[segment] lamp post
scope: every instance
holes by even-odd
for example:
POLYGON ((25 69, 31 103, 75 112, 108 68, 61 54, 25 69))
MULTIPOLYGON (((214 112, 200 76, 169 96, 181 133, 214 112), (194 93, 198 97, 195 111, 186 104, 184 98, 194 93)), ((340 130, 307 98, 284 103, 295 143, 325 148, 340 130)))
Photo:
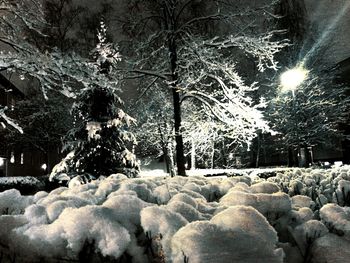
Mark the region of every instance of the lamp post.
MULTIPOLYGON (((305 69, 302 65, 300 65, 292 69, 290 69, 283 73, 280 78, 280 82, 282 87, 282 91, 286 92, 290 91, 292 92, 293 100, 293 107, 294 113, 296 108, 295 92, 298 87, 299 86, 304 82, 308 75, 309 71, 305 69)), ((299 167, 302 162, 302 161, 306 160, 307 150, 307 148, 302 151, 302 150, 299 151, 300 146, 299 139, 297 123, 296 120, 294 123, 296 132, 296 136, 298 141, 298 155, 299 167)), ((291 152, 293 157, 294 156, 293 149, 289 149, 289 153, 291 152)))

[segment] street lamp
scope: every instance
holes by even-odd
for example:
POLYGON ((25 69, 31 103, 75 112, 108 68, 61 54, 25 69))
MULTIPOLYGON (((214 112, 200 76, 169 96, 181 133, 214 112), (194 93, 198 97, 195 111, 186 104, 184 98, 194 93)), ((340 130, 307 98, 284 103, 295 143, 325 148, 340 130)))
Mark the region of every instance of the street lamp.
POLYGON ((290 69, 282 74, 280 78, 280 82, 283 90, 287 91, 291 89, 294 98, 295 94, 294 93, 297 87, 307 78, 309 71, 307 70, 302 66, 297 66, 296 68, 290 69))

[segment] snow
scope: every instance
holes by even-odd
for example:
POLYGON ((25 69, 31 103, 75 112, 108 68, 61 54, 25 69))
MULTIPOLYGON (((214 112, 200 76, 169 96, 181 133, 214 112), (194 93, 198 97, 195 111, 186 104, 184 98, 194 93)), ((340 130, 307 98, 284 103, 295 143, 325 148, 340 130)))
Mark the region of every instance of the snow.
MULTIPOLYGON (((34 204, 32 204, 25 209, 24 215, 31 224, 46 224, 49 222, 49 218, 50 218, 47 213, 46 210, 45 206, 34 204)), ((58 217, 57 215, 56 219, 58 217)))
POLYGON ((236 206, 225 210, 214 217, 209 221, 198 221, 190 223, 178 231, 174 236, 172 242, 172 248, 173 262, 186 262, 185 258, 190 262, 217 262, 218 259, 221 262, 256 262, 258 258, 260 262, 283 262, 283 249, 275 249, 277 241, 277 234, 262 215, 254 209, 249 207, 236 206), (254 243, 254 248, 250 247, 254 243))
POLYGON ((31 226, 24 230, 23 235, 31 239, 31 246, 35 247, 36 251, 39 255, 50 257, 55 256, 65 256, 69 258, 73 255, 79 253, 86 242, 93 244, 104 256, 109 255, 117 258, 124 253, 130 241, 129 232, 113 219, 113 214, 110 209, 96 206, 86 206, 78 209, 68 208, 64 210, 57 220, 48 225, 44 224, 31 226))
MULTIPOLYGON (((217 177, 192 176, 188 177, 154 177, 128 178, 121 173, 56 189, 50 192, 41 191, 32 196, 24 196, 14 189, 0 192, 0 225, 0 243, 8 245, 0 248, 6 261, 10 261, 14 252, 19 261, 34 261, 39 258, 50 262, 58 259, 79 260, 79 255, 85 254, 93 257, 106 256, 119 260, 127 255, 135 262, 145 263, 154 261, 177 262, 217 262, 218 257, 221 262, 269 262, 285 262, 302 263, 306 254, 313 253, 313 262, 319 262, 328 250, 332 256, 337 244, 343 248, 350 246, 350 206, 343 206, 347 199, 341 199, 340 191, 346 197, 350 167, 345 166, 328 170, 299 169, 280 171, 266 180, 255 176, 217 177)), ((344 259, 345 252, 341 252, 334 259, 344 259)))
POLYGON ((156 240, 160 237, 160 245, 167 260, 170 260, 171 256, 171 242, 173 235, 182 227, 189 223, 183 216, 178 213, 170 211, 164 207, 150 207, 146 208, 141 211, 141 224, 144 230, 151 238, 156 240))
POLYGON ((117 195, 108 198, 102 205, 104 207, 110 208, 113 212, 116 219, 125 227, 129 230, 135 230, 136 232, 136 227, 140 225, 141 221, 140 216, 140 212, 145 208, 154 205, 145 202, 136 196, 132 195, 117 195))
POLYGON ((29 176, 21 176, 17 177, 0 177, 0 185, 17 185, 15 184, 22 185, 40 185, 40 181, 37 178, 29 176))
POLYGON ((101 127, 101 123, 97 122, 87 122, 86 125, 86 129, 88 132, 88 140, 90 141, 92 139, 96 140, 101 138, 101 136, 97 133, 102 129, 101 127))
POLYGON ((297 210, 304 207, 313 208, 314 208, 315 204, 310 197, 301 195, 297 195, 292 197, 292 204, 293 208, 297 210))
MULTIPOLYGON (((16 122, 5 114, 5 109, 6 111, 7 107, 3 108, 0 108, 0 120, 4 120, 6 123, 14 128, 19 132, 22 134, 23 134, 23 130, 16 122)), ((1 123, 3 123, 2 121, 1 123)), ((4 123, 3 125, 5 125, 4 123)))
POLYGON ((321 208, 320 213, 320 217, 322 221, 323 222, 331 229, 334 231, 338 232, 340 235, 344 235, 346 238, 350 240, 350 207, 341 207, 336 204, 327 204, 321 208))
POLYGON ((226 195, 221 198, 220 204, 224 206, 229 206, 240 205, 251 206, 255 208, 260 212, 265 215, 270 214, 276 214, 276 215, 285 213, 291 210, 291 202, 290 198, 287 194, 279 192, 278 193, 270 194, 258 193, 256 194, 249 192, 242 191, 239 189, 236 190, 234 186, 226 195))
POLYGON ((269 182, 261 182, 256 184, 255 184, 251 186, 251 189, 252 193, 263 193, 272 194, 280 191, 280 189, 276 184, 269 182))
POLYGON ((171 202, 168 203, 166 207, 169 211, 173 211, 182 215, 187 221, 191 222, 201 220, 205 220, 211 218, 211 215, 208 215, 200 213, 199 211, 192 206, 183 202, 175 201, 171 202))
POLYGON ((33 197, 30 197, 22 196, 19 191, 15 189, 10 189, 12 190, 7 190, 3 192, 0 192, 0 215, 14 215, 23 214, 24 211, 26 207, 32 203, 33 197))
POLYGON ((350 246, 350 241, 345 240, 345 239, 338 236, 330 233, 320 238, 315 241, 313 246, 311 252, 313 256, 313 263, 320 263, 327 262, 342 263, 347 262, 350 257, 350 252, 349 248, 350 246))

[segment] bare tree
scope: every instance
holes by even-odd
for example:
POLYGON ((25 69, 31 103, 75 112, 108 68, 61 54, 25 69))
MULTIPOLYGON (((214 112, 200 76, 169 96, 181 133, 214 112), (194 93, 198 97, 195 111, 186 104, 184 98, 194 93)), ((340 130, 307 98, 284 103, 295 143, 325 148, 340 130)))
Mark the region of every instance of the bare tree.
POLYGON ((258 68, 261 72, 267 68, 276 69, 277 65, 274 59, 274 55, 287 45, 285 41, 272 41, 273 32, 261 32, 261 28, 254 31, 252 24, 251 17, 261 11, 266 11, 270 6, 236 9, 230 1, 213 1, 209 2, 189 0, 165 0, 139 1, 135 0, 128 4, 130 17, 125 18, 124 29, 132 39, 128 72, 131 73, 128 78, 141 78, 149 90, 157 82, 162 82, 166 88, 172 95, 176 152, 177 171, 179 175, 185 175, 185 162, 182 129, 181 102, 187 97, 198 101, 205 105, 212 115, 228 125, 235 124, 237 134, 249 127, 253 132, 257 127, 267 129, 266 123, 262 119, 258 109, 262 104, 256 106, 248 94, 256 89, 256 83, 246 84, 240 75, 234 62, 238 55, 245 53, 252 59, 256 59, 258 68), (219 29, 216 33, 213 29, 219 29))

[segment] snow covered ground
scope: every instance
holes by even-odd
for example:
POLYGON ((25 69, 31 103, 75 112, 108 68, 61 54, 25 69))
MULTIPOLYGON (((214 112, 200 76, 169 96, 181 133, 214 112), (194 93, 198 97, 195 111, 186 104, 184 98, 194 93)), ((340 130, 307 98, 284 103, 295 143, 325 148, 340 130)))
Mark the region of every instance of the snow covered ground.
POLYGON ((42 191, 30 196, 23 196, 15 189, 0 192, 0 252, 3 262, 92 262, 121 262, 171 262, 208 263, 223 262, 262 263, 285 262, 289 263, 316 262, 348 262, 350 255, 350 165, 328 170, 296 169, 278 172, 277 175, 266 180, 255 176, 219 177, 206 178, 202 176, 178 177, 173 178, 160 176, 129 179, 120 174, 114 175, 82 185, 76 180, 67 187, 61 187, 49 192, 42 191))
MULTIPOLYGON (((296 168, 282 167, 277 167, 273 168, 258 168, 236 169, 201 169, 187 170, 186 173, 189 176, 203 176, 214 175, 212 176, 225 174, 228 175, 241 175, 256 176, 257 174, 266 173, 280 172, 292 170, 296 168)), ((152 170, 146 169, 141 169, 140 176, 143 177, 147 177, 152 176, 150 177, 159 176, 168 176, 169 174, 163 169, 156 169, 152 170)))

